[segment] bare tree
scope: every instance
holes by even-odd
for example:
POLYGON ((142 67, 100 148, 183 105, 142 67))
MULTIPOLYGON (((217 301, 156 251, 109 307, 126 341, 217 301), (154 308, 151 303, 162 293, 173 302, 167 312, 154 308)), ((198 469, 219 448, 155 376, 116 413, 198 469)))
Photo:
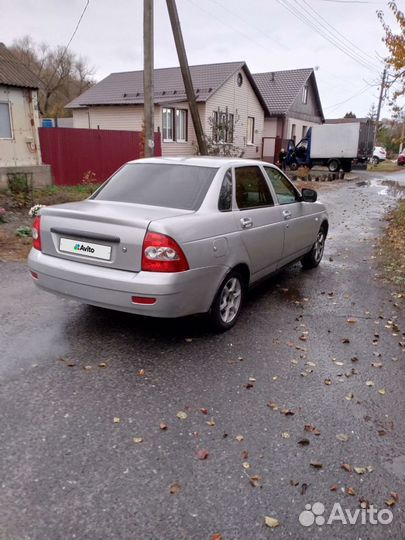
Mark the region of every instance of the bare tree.
POLYGON ((36 43, 31 37, 26 35, 14 41, 10 49, 16 57, 34 73, 38 76, 41 82, 39 101, 41 113, 46 116, 65 116, 69 114, 64 108, 66 104, 89 88, 94 84, 93 75, 94 71, 83 57, 79 57, 74 53, 61 46, 51 48, 47 43, 36 43))

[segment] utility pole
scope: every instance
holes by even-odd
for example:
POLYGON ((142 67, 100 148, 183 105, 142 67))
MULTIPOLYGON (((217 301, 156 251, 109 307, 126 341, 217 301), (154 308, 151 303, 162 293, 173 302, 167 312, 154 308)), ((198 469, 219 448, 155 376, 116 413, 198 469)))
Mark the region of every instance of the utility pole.
POLYGON ((194 130, 196 135, 200 155, 207 155, 207 146, 202 127, 201 121, 198 110, 189 67, 178 14, 175 0, 166 0, 170 20, 178 56, 184 85, 189 105, 193 123, 194 130))
POLYGON ((154 50, 153 27, 153 0, 144 0, 143 36, 144 50, 144 69, 143 76, 144 98, 144 119, 145 141, 145 146, 144 151, 145 157, 150 157, 154 156, 154 86, 153 82, 154 68, 154 50))
POLYGON ((381 84, 378 104, 376 118, 376 123, 374 133, 374 147, 376 143, 376 141, 378 128, 381 110, 384 92, 385 88, 386 74, 386 67, 384 67, 381 84))

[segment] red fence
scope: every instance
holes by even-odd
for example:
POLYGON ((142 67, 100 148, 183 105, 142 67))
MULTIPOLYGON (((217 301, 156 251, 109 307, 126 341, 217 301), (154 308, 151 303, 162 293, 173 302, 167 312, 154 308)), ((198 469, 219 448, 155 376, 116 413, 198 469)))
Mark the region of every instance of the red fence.
MULTIPOLYGON (((128 131, 83 129, 69 128, 39 128, 39 136, 43 163, 51 165, 55 183, 61 185, 74 185, 81 182, 85 174, 89 171, 95 174, 95 179, 100 182, 105 180, 124 163, 130 160, 139 158, 141 150, 141 132, 128 131)), ((155 133, 155 156, 161 156, 161 150, 160 133, 155 133)))

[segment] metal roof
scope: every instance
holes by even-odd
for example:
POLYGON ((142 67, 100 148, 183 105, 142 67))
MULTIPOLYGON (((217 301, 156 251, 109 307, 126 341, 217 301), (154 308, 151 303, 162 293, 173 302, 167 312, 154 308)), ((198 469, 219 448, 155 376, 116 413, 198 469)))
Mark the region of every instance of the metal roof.
MULTIPOLYGON (((271 116, 281 116, 286 115, 293 104, 297 96, 306 82, 315 71, 311 68, 302 68, 304 69, 287 70, 253 74, 253 77, 263 97, 271 116)), ((315 76, 314 83, 321 115, 322 116, 322 109, 320 105, 319 95, 316 85, 315 76)))
MULTIPOLYGON (((65 108, 78 108, 96 105, 142 105, 144 100, 143 87, 143 70, 138 71, 113 73, 69 103, 65 108)), ((242 69, 247 77, 266 113, 267 107, 245 62, 233 62, 190 66, 190 70, 197 102, 204 102, 216 92, 234 73, 242 69)), ((185 101, 187 100, 180 67, 154 69, 154 103, 162 105, 185 101)))
POLYGON ((0 43, 0 84, 11 86, 30 88, 37 89, 40 87, 40 81, 36 75, 11 53, 3 43, 0 43))

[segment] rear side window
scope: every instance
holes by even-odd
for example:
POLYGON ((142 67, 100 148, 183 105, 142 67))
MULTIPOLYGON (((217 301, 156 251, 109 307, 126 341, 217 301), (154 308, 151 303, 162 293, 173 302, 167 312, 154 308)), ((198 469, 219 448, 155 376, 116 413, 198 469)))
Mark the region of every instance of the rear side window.
POLYGON ((201 205, 218 169, 209 167, 158 163, 131 163, 124 166, 91 197, 97 200, 134 203, 138 204, 190 210, 197 210, 201 205))
POLYGON ((284 204, 293 203, 300 200, 300 196, 292 184, 277 170, 270 167, 265 167, 265 170, 271 182, 280 204, 284 204))
POLYGON ((235 168, 236 201, 239 209, 252 208, 264 206, 273 206, 274 204, 268 185, 259 167, 255 166, 248 166, 235 168))
POLYGON ((230 169, 225 173, 224 177, 219 196, 218 209, 223 212, 232 210, 232 172, 230 169))

